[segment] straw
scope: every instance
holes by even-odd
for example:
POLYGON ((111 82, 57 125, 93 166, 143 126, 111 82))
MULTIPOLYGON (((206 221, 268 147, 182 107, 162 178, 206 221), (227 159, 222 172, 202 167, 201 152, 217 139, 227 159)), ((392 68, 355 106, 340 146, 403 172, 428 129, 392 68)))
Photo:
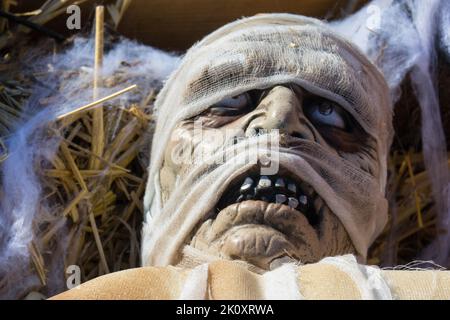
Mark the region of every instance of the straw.
MULTIPOLYGON (((104 6, 96 6, 95 27, 95 48, 94 71, 93 98, 94 100, 98 99, 98 88, 101 84, 101 76, 103 60, 104 32, 104 6)), ((103 113, 103 109, 100 104, 96 109, 92 111, 92 153, 99 156, 102 156, 104 147, 104 134, 103 113)), ((91 157, 89 161, 89 169, 99 169, 100 163, 97 158, 91 157)))

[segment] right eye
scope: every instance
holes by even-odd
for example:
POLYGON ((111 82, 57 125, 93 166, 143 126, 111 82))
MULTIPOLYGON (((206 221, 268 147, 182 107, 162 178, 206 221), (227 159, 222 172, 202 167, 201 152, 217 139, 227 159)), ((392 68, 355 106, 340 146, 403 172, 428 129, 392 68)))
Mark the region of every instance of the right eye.
POLYGON ((345 130, 348 128, 348 124, 346 122, 344 110, 336 104, 329 101, 324 100, 312 105, 311 105, 307 111, 314 122, 322 125, 326 125, 340 129, 345 130))
POLYGON ((225 116, 232 116, 241 114, 248 109, 251 105, 252 100, 250 95, 246 92, 237 96, 229 98, 224 99, 214 105, 209 109, 210 113, 214 115, 225 116))

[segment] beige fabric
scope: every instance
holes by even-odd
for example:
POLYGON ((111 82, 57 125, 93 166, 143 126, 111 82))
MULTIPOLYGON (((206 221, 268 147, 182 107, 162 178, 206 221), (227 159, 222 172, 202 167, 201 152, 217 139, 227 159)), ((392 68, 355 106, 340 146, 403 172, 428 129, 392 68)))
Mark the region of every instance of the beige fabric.
POLYGON ((360 299, 361 297, 358 287, 352 280, 351 276, 340 270, 334 266, 325 264, 320 266, 314 265, 306 265, 302 267, 302 271, 299 275, 299 279, 301 286, 302 294, 309 299, 318 300, 324 300, 335 299, 339 300, 360 299))
MULTIPOLYGON (((114 273, 97 278, 52 298, 56 300, 65 299, 178 299, 187 280, 192 270, 170 267, 144 267, 114 273)), ((207 287, 205 294, 205 299, 275 299, 274 295, 267 296, 267 274, 275 275, 279 269, 259 275, 248 270, 238 263, 227 261, 216 261, 209 264, 208 269, 207 287)), ((355 282, 351 275, 335 265, 327 263, 318 263, 302 266, 295 266, 296 286, 299 290, 297 299, 363 299, 361 284, 355 282)), ((450 271, 388 271, 378 270, 381 277, 388 283, 393 299, 450 299, 450 271)), ((285 272, 279 272, 276 278, 285 278, 290 276, 285 272)), ((358 265, 362 270, 370 267, 358 265)), ((278 298, 287 296, 280 294, 278 298)), ((199 288, 204 285, 199 283, 199 288)))
POLYGON ((192 163, 187 178, 176 182, 168 200, 163 202, 161 195, 159 171, 162 165, 163 153, 172 131, 180 121, 197 115, 209 107, 225 98, 235 96, 251 89, 261 89, 284 83, 294 83, 313 93, 335 101, 352 114, 361 127, 376 141, 375 168, 367 170, 356 164, 362 155, 339 155, 323 148, 316 143, 307 141, 296 149, 279 148, 279 165, 285 167, 314 188, 340 220, 349 234, 360 256, 364 260, 369 246, 381 231, 387 220, 387 202, 384 196, 386 177, 386 158, 392 135, 391 121, 392 117, 391 105, 387 86, 380 72, 360 52, 318 20, 289 14, 268 14, 243 19, 220 28, 189 50, 180 66, 169 78, 156 101, 157 121, 152 147, 149 177, 144 200, 146 219, 143 229, 142 264, 156 266, 175 265, 181 260, 181 253, 197 223, 213 210, 220 194, 225 190, 232 179, 252 166, 236 159, 243 157, 243 151, 250 157, 270 152, 258 147, 258 140, 267 138, 259 136, 247 141, 245 150, 239 143, 214 151, 209 163, 192 163), (235 153, 235 157, 222 164, 216 164, 227 154, 235 153))
POLYGON ((181 292, 178 299, 185 300, 202 300, 206 299, 208 291, 208 278, 209 268, 208 264, 197 265, 192 271, 190 271, 188 276, 184 282, 181 292))
POLYGON ((450 299, 450 271, 383 271, 383 276, 390 285, 394 298, 403 299, 421 299, 425 300, 442 299, 450 299), (410 289, 414 287, 414 291, 410 289))
POLYGON ((353 283, 357 285, 362 300, 391 300, 392 296, 391 291, 387 282, 383 277, 379 268, 374 266, 359 265, 353 255, 345 255, 345 256, 333 257, 327 257, 321 260, 319 264, 327 264, 335 267, 350 277, 353 283))
POLYGON ((110 299, 115 300, 128 299, 132 300, 137 299, 175 299, 179 297, 184 283, 191 270, 186 270, 170 267, 163 268, 140 268, 130 269, 102 276, 94 279, 61 294, 51 299, 75 300, 80 299, 110 299))

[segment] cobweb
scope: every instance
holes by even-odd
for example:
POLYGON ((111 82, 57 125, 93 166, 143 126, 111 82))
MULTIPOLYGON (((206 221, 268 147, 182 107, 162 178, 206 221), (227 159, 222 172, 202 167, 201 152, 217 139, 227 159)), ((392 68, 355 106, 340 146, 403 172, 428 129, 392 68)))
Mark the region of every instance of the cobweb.
MULTIPOLYGON (((43 161, 52 159, 60 147, 58 138, 48 133, 57 116, 82 106, 92 101, 92 89, 94 46, 93 38, 77 37, 69 48, 58 54, 50 54, 43 56, 39 48, 32 49, 25 59, 34 61, 20 61, 24 66, 23 73, 25 77, 33 77, 35 81, 32 94, 26 104, 24 114, 35 114, 31 118, 23 120, 17 131, 6 141, 10 154, 6 161, 2 164, 0 216, 0 298, 17 298, 34 287, 39 287, 39 279, 30 269, 30 252, 29 247, 35 236, 33 224, 37 218, 46 220, 40 216, 40 207, 51 206, 43 200, 43 187, 37 171, 36 161, 43 161), (40 110, 40 101, 51 96, 53 101, 44 108, 40 110), (62 82, 63 72, 67 72, 69 76, 62 82)), ((162 82, 176 66, 179 60, 177 56, 125 39, 120 39, 105 53, 102 74, 106 78, 120 71, 121 65, 129 61, 140 61, 135 67, 128 67, 125 82, 131 84, 137 84, 139 92, 148 94, 151 89, 163 86, 162 82)), ((53 260, 51 264, 46 266, 50 281, 64 273, 62 260, 67 246, 65 237, 61 236, 58 240, 58 252, 53 252, 53 260)), ((100 87, 99 98, 116 92, 124 87, 100 87)), ((119 97, 120 101, 119 105, 130 105, 134 98, 132 92, 119 97)), ((57 284, 47 284, 55 287, 57 284)))
POLYGON ((373 0, 356 13, 342 20, 329 23, 334 29, 353 42, 382 70, 389 85, 394 102, 400 98, 400 86, 404 79, 409 77, 421 110, 421 130, 423 150, 426 169, 432 183, 433 194, 438 210, 437 225, 438 229, 448 231, 443 233, 439 233, 436 239, 420 256, 424 259, 430 259, 442 265, 448 265, 450 254, 450 233, 448 232, 450 226, 450 178, 447 163, 447 155, 446 142, 441 117, 437 86, 437 50, 441 50, 450 62, 450 0, 373 0))

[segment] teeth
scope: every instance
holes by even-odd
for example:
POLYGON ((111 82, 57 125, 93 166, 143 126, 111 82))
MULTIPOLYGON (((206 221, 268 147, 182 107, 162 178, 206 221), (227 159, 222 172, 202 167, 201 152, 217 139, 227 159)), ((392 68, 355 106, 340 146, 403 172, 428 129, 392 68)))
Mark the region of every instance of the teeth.
POLYGON ((281 203, 281 204, 286 202, 287 198, 284 194, 277 194, 276 193, 275 198, 276 203, 281 203))
POLYGON ((280 188, 285 188, 285 183, 283 179, 282 178, 278 178, 275 183, 275 187, 280 188))
POLYGON ((296 185, 293 183, 289 183, 288 186, 288 190, 295 194, 297 191, 296 185))
POLYGON ((255 200, 259 199, 268 202, 274 202, 280 204, 285 204, 292 208, 299 210, 304 213, 308 211, 308 207, 312 205, 311 201, 314 199, 314 205, 316 201, 315 197, 308 199, 308 192, 307 188, 311 188, 310 186, 301 184, 300 192, 298 194, 298 188, 295 182, 281 177, 277 177, 273 181, 267 176, 261 176, 259 180, 255 180, 250 177, 246 177, 239 190, 240 192, 236 200, 237 203, 248 200, 255 200))
POLYGON ((261 177, 258 183, 257 189, 267 189, 271 187, 271 180, 266 176, 261 176, 261 177))
POLYGON ((295 207, 296 209, 299 203, 297 199, 292 197, 289 197, 288 202, 288 206, 295 209, 295 207))
POLYGON ((314 191, 313 187, 309 185, 303 183, 301 186, 301 188, 305 193, 307 196, 312 197, 313 197, 314 191))
POLYGON ((317 212, 318 212, 322 209, 323 203, 322 199, 320 197, 316 197, 314 201, 314 207, 317 212))
POLYGON ((240 189, 240 193, 245 193, 251 189, 253 185, 254 181, 249 177, 247 177, 242 185, 240 189))
POLYGON ((302 204, 304 206, 306 206, 308 203, 307 197, 306 195, 302 195, 298 198, 301 205, 302 204))

